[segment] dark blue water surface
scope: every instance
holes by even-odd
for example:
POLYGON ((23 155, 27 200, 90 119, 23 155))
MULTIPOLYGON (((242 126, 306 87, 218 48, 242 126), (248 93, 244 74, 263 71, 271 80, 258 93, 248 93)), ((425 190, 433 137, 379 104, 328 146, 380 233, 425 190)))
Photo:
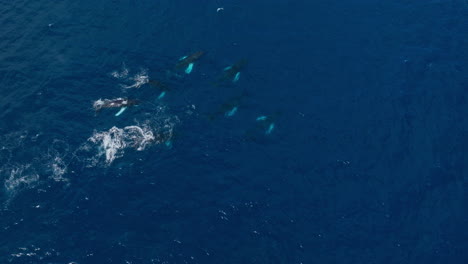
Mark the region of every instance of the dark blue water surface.
POLYGON ((468 39, 468 3, 464 0, 396 1, 276 0, 267 1, 201 0, 80 0, 2 1, 0 10, 0 263, 144 263, 468 263, 468 39), (116 117, 119 108, 93 111, 93 102, 118 98, 139 99, 140 103, 116 117), (178 66, 180 57, 204 51, 190 74, 184 72, 189 64, 178 66), (245 59, 238 81, 224 68, 245 59))

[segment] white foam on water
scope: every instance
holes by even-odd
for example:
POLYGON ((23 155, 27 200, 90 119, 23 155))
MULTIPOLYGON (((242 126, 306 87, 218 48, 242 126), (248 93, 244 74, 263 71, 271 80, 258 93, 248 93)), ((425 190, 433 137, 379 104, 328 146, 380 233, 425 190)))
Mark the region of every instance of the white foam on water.
POLYGON ((0 157, 3 158, 7 156, 11 156, 11 153, 15 150, 21 148, 24 144, 25 140, 27 140, 29 136, 29 135, 28 131, 16 131, 18 132, 14 132, 4 135, 0 135, 0 157))
POLYGON ((6 195, 5 206, 18 194, 24 190, 35 188, 48 181, 43 180, 51 179, 56 182, 67 182, 68 180, 65 176, 67 172, 67 165, 66 161, 69 154, 69 145, 63 141, 59 140, 54 140, 48 144, 43 142, 38 142, 38 133, 29 136, 27 132, 14 132, 0 137, 1 141, 0 150, 0 180, 3 185, 2 192, 6 195))
POLYGON ((85 167, 108 166, 116 159, 123 157, 126 150, 131 149, 138 151, 143 151, 152 145, 161 144, 171 140, 173 136, 173 131, 175 126, 179 121, 177 116, 167 116, 165 107, 159 106, 145 114, 146 119, 142 122, 135 121, 136 125, 126 126, 122 128, 114 126, 107 130, 103 131, 95 131, 90 138, 75 151, 75 157, 85 163, 85 167))
POLYGON ((31 246, 20 247, 16 249, 13 253, 8 254, 10 257, 9 262, 15 262, 21 261, 21 263, 39 263, 43 262, 45 258, 55 257, 60 256, 60 252, 52 248, 44 248, 38 247, 34 245, 29 245, 31 246))
POLYGON ((60 140, 54 140, 52 144, 49 148, 46 156, 45 154, 41 163, 46 164, 46 169, 44 173, 51 179, 57 182, 67 182, 70 180, 64 176, 68 171, 68 164, 67 162, 70 151, 69 145, 65 142, 60 140))
POLYGON ((18 188, 22 187, 29 188, 33 187, 39 179, 39 175, 31 165, 32 164, 26 164, 22 165, 17 165, 10 168, 5 168, 0 171, 0 173, 10 175, 6 179, 4 183, 5 188, 8 193, 15 192, 18 188))
POLYGON ((148 70, 146 69, 141 69, 140 72, 128 79, 134 83, 130 85, 121 85, 124 89, 138 88, 145 84, 149 82, 148 70))
POLYGON ((142 151, 155 140, 155 137, 152 130, 147 127, 131 126, 120 128, 114 126, 107 131, 100 132, 96 132, 87 140, 100 146, 98 155, 105 155, 105 160, 107 164, 111 163, 117 158, 122 157, 126 148, 133 148, 138 151, 142 151))
POLYGON ((129 70, 126 66, 127 65, 123 64, 122 69, 118 71, 112 71, 110 75, 115 78, 121 80, 125 83, 128 83, 126 84, 120 84, 121 87, 125 89, 138 88, 145 84, 149 82, 148 70, 146 69, 141 69, 138 73, 133 76, 129 76, 130 71, 129 70), (127 84, 130 83, 132 84, 127 84))
POLYGON ((28 131, 17 131, 4 135, 0 135, 0 180, 3 181, 4 190, 8 195, 9 197, 14 195, 18 189, 23 187, 28 188, 34 186, 39 179, 39 175, 29 159, 29 163, 25 163, 19 162, 23 157, 20 155, 29 145, 27 141, 29 139, 29 135, 28 131))
POLYGON ((125 64, 124 62, 120 71, 115 71, 111 72, 111 76, 115 78, 120 79, 127 78, 129 73, 129 71, 125 64))
POLYGON ((93 103, 93 108, 97 111, 101 109, 102 109, 102 108, 105 104, 106 103, 105 100, 99 99, 94 102, 93 103))
POLYGON ((67 173, 67 166, 65 162, 59 157, 55 157, 54 159, 50 161, 49 165, 51 172, 50 178, 57 182, 67 182, 68 178, 63 177, 65 176, 63 175, 67 173))

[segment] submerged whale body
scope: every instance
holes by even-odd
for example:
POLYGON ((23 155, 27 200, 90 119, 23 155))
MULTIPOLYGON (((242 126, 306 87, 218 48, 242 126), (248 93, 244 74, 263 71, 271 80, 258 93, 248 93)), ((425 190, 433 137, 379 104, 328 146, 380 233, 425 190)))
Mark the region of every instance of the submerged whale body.
POLYGON ((262 116, 259 116, 255 119, 257 123, 259 123, 263 129, 265 135, 268 135, 272 133, 276 125, 275 124, 274 117, 270 116, 260 115, 262 116))
POLYGON ((176 66, 176 69, 184 69, 184 70, 186 74, 190 74, 192 72, 194 65, 195 61, 196 61, 201 57, 203 56, 205 52, 203 51, 197 51, 191 55, 180 58, 179 61, 176 66))
POLYGON ((160 90, 160 93, 158 97, 156 98, 159 100, 163 98, 170 89, 166 84, 158 80, 150 80, 149 83, 152 86, 160 90))
POLYGON ((222 104, 220 106, 217 111, 214 112, 208 115, 208 120, 213 120, 218 117, 223 115, 225 117, 229 118, 235 116, 238 111, 242 103, 242 102, 248 94, 245 90, 241 94, 231 98, 226 101, 222 104))
POLYGON ((245 66, 247 64, 247 60, 246 59, 242 59, 240 60, 234 64, 225 68, 224 67, 224 72, 222 76, 220 77, 215 85, 219 85, 223 83, 227 83, 229 82, 236 83, 240 78, 241 71, 245 66))

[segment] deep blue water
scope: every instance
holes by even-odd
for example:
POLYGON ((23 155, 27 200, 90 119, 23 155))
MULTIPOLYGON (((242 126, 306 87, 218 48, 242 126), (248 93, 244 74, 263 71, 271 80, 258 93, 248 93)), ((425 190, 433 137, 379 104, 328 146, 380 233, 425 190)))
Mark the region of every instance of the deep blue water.
POLYGON ((468 4, 465 0, 395 1, 276 0, 268 1, 187 0, 37 1, 5 1, 0 2, 0 263, 414 263, 468 263, 468 120, 468 4), (137 98, 141 104, 129 108, 119 117, 114 116, 118 109, 92 110, 96 99, 137 98), (188 75, 177 66, 180 57, 200 51, 205 52, 188 75), (236 83, 231 75, 223 80, 224 68, 244 58, 247 62, 236 83), (163 98, 157 99, 164 88, 146 83, 150 80, 164 83, 168 90, 163 98), (270 133, 266 133, 270 124, 276 125, 270 133), (265 122, 255 119, 265 114, 265 122))

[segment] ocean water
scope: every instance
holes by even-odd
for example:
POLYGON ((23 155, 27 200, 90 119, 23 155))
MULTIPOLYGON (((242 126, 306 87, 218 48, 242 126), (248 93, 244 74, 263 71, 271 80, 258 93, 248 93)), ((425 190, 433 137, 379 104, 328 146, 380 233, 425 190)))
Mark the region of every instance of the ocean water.
POLYGON ((126 263, 468 263, 468 154, 468 120, 468 2, 464 0, 396 1, 275 0, 268 1, 200 0, 124 0, 102 1, 2 0, 0 10, 0 263, 126 263), (138 100, 138 105, 130 106, 118 117, 119 107, 94 111, 94 103, 118 98, 138 100), (200 51, 204 52, 188 71, 190 61, 180 59, 200 51))

